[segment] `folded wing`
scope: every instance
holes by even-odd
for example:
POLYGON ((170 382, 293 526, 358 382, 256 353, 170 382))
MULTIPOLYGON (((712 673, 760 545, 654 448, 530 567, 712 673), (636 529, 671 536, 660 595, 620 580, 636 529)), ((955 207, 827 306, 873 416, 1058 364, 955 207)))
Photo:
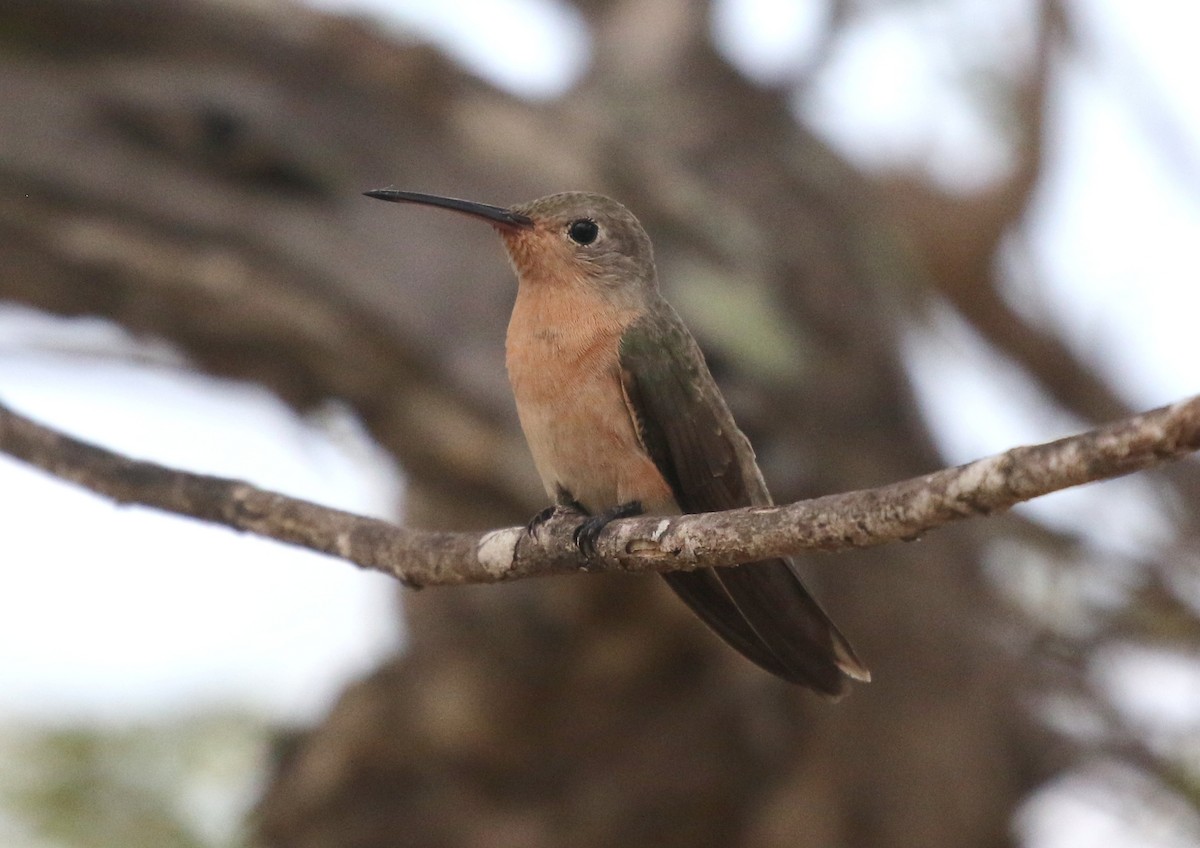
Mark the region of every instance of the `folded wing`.
MULTIPOLYGON (((671 487, 682 510, 686 513, 716 511, 771 502, 749 443, 738 428, 713 381, 695 341, 672 309, 664 302, 633 323, 623 335, 619 354, 625 398, 643 446, 671 487)), ((848 677, 868 681, 870 676, 846 640, 802 584, 789 560, 774 559, 736 567, 664 574, 669 585, 706 624, 743 655, 777 676, 836 698, 846 690, 848 677)))

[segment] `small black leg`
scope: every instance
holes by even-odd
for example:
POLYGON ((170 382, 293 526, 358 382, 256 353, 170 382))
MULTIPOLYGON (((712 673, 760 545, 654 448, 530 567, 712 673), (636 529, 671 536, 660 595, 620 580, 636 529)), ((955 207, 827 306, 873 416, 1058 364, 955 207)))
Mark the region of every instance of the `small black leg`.
POLYGON ((639 515, 643 513, 643 508, 640 501, 631 501, 619 505, 598 515, 587 518, 575 530, 573 536, 576 545, 582 554, 589 559, 595 556, 595 543, 600 532, 610 523, 615 520, 639 515))

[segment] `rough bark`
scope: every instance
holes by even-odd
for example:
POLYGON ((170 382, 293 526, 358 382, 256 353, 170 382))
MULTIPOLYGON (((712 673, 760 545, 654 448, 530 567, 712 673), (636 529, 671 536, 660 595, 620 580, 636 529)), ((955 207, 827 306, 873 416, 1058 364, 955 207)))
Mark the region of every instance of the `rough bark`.
POLYGON ((409 588, 497 583, 526 578, 582 573, 654 573, 734 566, 816 550, 834 552, 919 540, 927 532, 967 518, 996 515, 1022 502, 1074 486, 1122 476, 1182 458, 1200 448, 1200 400, 1199 396, 1094 430, 1038 446, 1019 447, 991 457, 877 488, 824 496, 787 505, 745 507, 722 512, 624 519, 607 526, 586 558, 574 538, 582 516, 576 510, 557 510, 533 530, 529 526, 500 528, 481 533, 451 533, 411 529, 265 490, 240 480, 193 473, 118 454, 32 421, 0 404, 0 451, 119 503, 146 506, 317 551, 393 577, 409 588))

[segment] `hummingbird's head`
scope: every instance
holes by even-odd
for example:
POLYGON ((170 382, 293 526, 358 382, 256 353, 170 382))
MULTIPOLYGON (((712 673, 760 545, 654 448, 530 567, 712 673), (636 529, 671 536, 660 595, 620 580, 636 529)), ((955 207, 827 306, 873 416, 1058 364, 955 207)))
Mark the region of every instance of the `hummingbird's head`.
POLYGON ((384 200, 438 206, 486 220, 499 232, 519 280, 526 285, 584 285, 607 297, 639 300, 657 287, 651 242, 635 216, 619 203, 603 195, 581 192, 568 192, 551 195, 507 209, 474 202, 398 190, 389 188, 365 192, 368 196, 384 200))
POLYGON ((657 287, 651 242, 635 216, 621 204, 605 196, 582 192, 567 192, 548 196, 513 207, 512 211, 532 221, 529 227, 499 230, 518 277, 532 284, 563 282, 585 285, 613 293, 641 293, 657 287))

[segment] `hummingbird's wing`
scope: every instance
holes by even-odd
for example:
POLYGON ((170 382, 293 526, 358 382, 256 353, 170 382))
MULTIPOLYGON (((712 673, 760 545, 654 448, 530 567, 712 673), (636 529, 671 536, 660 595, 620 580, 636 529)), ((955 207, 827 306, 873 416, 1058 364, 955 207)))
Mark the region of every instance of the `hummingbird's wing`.
MULTIPOLYGON (((632 323, 622 336, 619 352, 622 383, 627 404, 645 450, 673 490, 678 504, 685 513, 715 511, 771 502, 749 442, 736 425, 705 364, 698 346, 670 305, 662 303, 632 323)), ((735 567, 663 574, 670 586, 722 638, 758 665, 783 678, 833 697, 845 692, 848 677, 869 681, 869 674, 843 636, 803 586, 788 559, 776 559, 735 567)))

